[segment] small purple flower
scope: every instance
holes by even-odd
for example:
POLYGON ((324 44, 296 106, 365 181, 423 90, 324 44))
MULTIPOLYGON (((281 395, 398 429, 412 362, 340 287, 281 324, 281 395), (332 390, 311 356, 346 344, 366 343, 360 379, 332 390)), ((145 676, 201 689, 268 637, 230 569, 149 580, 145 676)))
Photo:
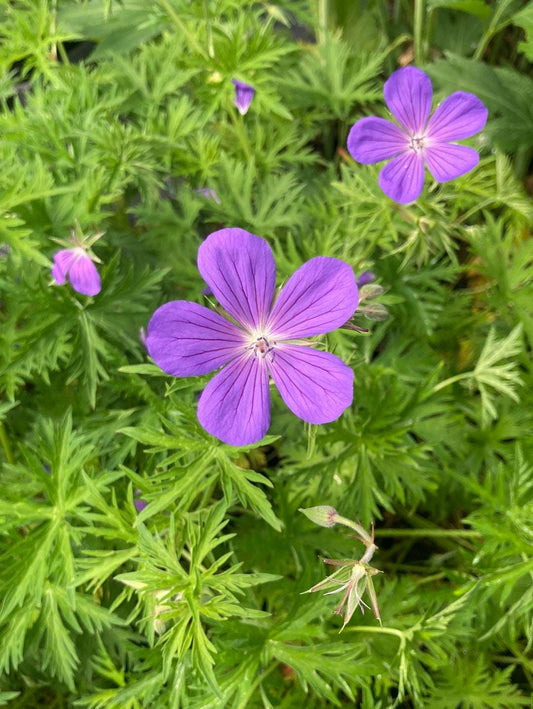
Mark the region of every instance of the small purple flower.
POLYGON ((207 187, 197 188, 195 193, 203 195, 207 200, 213 201, 218 204, 221 204, 221 201, 215 190, 212 188, 207 187))
POLYGON ((365 271, 359 275, 356 281, 359 288, 370 283, 374 281, 376 277, 374 273, 369 271, 365 271))
POLYGON ((54 256, 54 263, 51 274, 57 285, 63 285, 68 277, 73 288, 78 292, 84 295, 93 296, 99 293, 101 289, 101 281, 100 276, 91 258, 81 246, 77 246, 73 248, 60 250, 54 256))
POLYGON ((243 446, 259 441, 267 432, 270 421, 269 374, 274 381, 284 401, 294 414, 307 422, 318 424, 334 421, 352 403, 354 372, 335 355, 314 349, 302 339, 326 333, 341 326, 353 315, 358 303, 358 291, 352 267, 336 258, 316 257, 301 266, 288 281, 274 302, 276 272, 273 254, 266 240, 237 228, 229 228, 213 232, 200 246, 198 254, 198 270, 229 317, 224 317, 194 302, 172 301, 160 307, 148 323, 147 348, 151 357, 162 370, 176 377, 203 375, 222 367, 203 391, 198 404, 198 420, 208 432, 230 445, 243 446))
POLYGON ((432 99, 432 86, 429 77, 420 69, 411 66, 396 70, 384 84, 385 102, 400 126, 378 117, 366 117, 356 122, 348 135, 348 149, 352 157, 360 163, 370 164, 391 160, 380 172, 379 184, 384 193, 398 203, 408 203, 417 199, 423 190, 425 163, 436 182, 441 183, 454 179, 472 170, 479 163, 479 155, 474 149, 451 142, 467 138, 482 130, 487 120, 488 110, 474 94, 459 91, 452 94, 441 103, 430 118, 432 99))
POLYGON ((255 93, 255 89, 250 85, 232 78, 232 82, 235 86, 235 94, 234 103, 241 115, 245 115, 249 108, 255 93))

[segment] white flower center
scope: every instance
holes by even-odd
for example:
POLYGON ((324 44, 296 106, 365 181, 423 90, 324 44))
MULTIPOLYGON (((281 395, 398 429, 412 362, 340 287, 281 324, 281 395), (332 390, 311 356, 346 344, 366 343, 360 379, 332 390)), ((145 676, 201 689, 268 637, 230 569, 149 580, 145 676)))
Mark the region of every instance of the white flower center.
POLYGON ((425 137, 424 135, 420 136, 413 136, 410 138, 409 147, 416 152, 420 152, 424 149, 424 145, 425 137))
POLYGON ((269 333, 255 332, 257 333, 250 333, 249 343, 247 349, 257 358, 264 359, 268 357, 270 361, 273 361, 274 355, 274 350, 277 344, 271 337, 269 333))

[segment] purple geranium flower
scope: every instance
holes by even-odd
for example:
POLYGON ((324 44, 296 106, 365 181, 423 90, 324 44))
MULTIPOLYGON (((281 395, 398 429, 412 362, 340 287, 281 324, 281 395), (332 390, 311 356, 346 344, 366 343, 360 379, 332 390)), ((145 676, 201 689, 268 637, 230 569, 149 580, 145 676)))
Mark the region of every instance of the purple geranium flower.
POLYGON ((211 233, 198 249, 198 267, 201 275, 227 313, 224 317, 194 302, 172 301, 158 308, 148 324, 147 348, 151 357, 166 373, 180 377, 206 374, 223 366, 203 391, 198 404, 198 417, 201 424, 209 433, 229 444, 239 446, 253 443, 264 437, 270 424, 269 373, 291 412, 307 422, 318 424, 334 421, 352 403, 354 372, 335 355, 317 350, 301 339, 323 334, 341 326, 353 315, 358 303, 358 290, 352 268, 345 262, 330 257, 316 257, 301 266, 288 281, 274 302, 276 272, 273 254, 266 240, 237 228, 229 228, 211 233))
POLYGON ((419 69, 410 66, 395 71, 384 85, 385 102, 400 126, 378 117, 367 117, 360 120, 352 127, 348 137, 348 150, 356 161, 366 164, 372 164, 392 159, 380 172, 379 185, 388 197, 400 203, 408 203, 417 199, 423 188, 425 163, 436 182, 444 182, 456 178, 472 170, 479 163, 479 155, 474 149, 450 142, 467 138, 482 130, 487 120, 488 110, 474 94, 459 91, 452 94, 441 103, 430 118, 432 99, 432 86, 429 77, 419 69))
POLYGON ((60 250, 54 256, 54 263, 51 274, 57 285, 63 285, 68 277, 73 288, 78 292, 85 295, 93 296, 99 293, 101 289, 101 281, 100 276, 91 258, 81 246, 77 246, 73 248, 60 250))
POLYGON ((243 115, 247 113, 255 93, 255 89, 250 85, 232 78, 232 82, 235 86, 235 95, 234 102, 240 114, 243 115))

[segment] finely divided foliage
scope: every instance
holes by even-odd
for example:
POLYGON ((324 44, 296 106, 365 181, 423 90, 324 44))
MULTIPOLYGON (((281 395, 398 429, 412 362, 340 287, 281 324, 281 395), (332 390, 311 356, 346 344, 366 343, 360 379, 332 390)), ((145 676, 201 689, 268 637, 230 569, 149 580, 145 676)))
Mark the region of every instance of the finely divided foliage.
POLYGON ((532 421, 533 251, 530 188, 533 87, 529 15, 521 3, 381 2, 246 2, 242 0, 121 0, 23 2, 2 4, 0 56, 0 539, 0 706, 111 709, 322 707, 484 709, 529 706, 531 686, 533 515, 532 421))

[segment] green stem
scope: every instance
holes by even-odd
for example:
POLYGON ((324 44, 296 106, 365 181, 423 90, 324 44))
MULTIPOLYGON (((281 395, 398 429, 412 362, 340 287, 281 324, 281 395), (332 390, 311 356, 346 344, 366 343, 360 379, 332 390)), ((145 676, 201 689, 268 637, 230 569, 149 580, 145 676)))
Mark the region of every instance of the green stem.
POLYGON ((362 539, 370 545, 372 544, 372 538, 361 525, 356 522, 349 519, 340 515, 335 515, 334 519, 336 524, 342 524, 352 529, 358 533, 362 539))
POLYGON ((242 117, 236 115, 236 111, 234 109, 230 111, 230 117, 236 132, 239 140, 248 160, 252 160, 252 153, 250 145, 246 135, 243 129, 243 124, 242 117))
POLYGON ((14 461, 8 437, 3 423, 0 423, 0 443, 4 451, 5 459, 8 464, 13 464, 14 461))
POLYGON ((397 629, 379 626, 351 626, 344 631, 347 632, 358 632, 377 633, 393 635, 399 638, 402 645, 405 643, 405 637, 403 632, 397 629))
POLYGON ((448 529, 382 529, 380 530, 376 530, 376 536, 381 537, 464 537, 481 538, 480 534, 474 530, 448 529))
POLYGON ((433 388, 432 393, 435 393, 439 391, 453 383, 457 382, 470 377, 472 373, 467 371, 466 373, 462 373, 449 378, 443 381, 438 384, 433 388))
POLYGON ((268 668, 257 676, 255 680, 250 686, 248 690, 238 706, 238 709, 245 709, 251 697, 257 688, 274 670, 279 665, 275 662, 272 662, 268 668))
POLYGON ((424 0, 414 0, 414 29, 413 33, 414 37, 414 49, 415 63, 420 66, 424 61, 423 50, 423 35, 424 13, 424 0))
POLYGON ((504 2, 496 3, 495 11, 488 28, 481 39, 473 56, 474 60, 480 60, 493 36, 503 29, 510 22, 506 21, 499 25, 499 22, 501 17, 507 9, 512 0, 502 1, 504 2))
POLYGON ((318 32, 317 30, 318 43, 322 45, 326 43, 327 38, 328 20, 328 12, 329 0, 319 0, 318 3, 318 32))

